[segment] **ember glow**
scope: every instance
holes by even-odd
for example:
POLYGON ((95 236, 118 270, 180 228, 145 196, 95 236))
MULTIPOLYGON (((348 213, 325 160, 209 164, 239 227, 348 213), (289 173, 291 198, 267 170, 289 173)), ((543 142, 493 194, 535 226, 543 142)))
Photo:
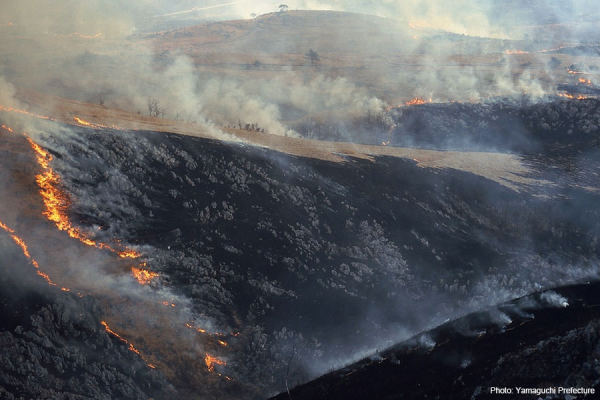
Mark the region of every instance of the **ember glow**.
POLYGON ((207 353, 205 356, 205 363, 207 367, 208 371, 212 373, 215 372, 215 366, 218 365, 225 366, 226 362, 217 358, 217 357, 212 356, 207 353))

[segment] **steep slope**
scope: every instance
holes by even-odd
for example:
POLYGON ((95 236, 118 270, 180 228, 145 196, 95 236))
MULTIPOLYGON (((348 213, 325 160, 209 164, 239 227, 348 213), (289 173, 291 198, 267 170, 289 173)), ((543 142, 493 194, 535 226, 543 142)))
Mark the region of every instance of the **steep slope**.
POLYGON ((579 398, 585 393, 594 398, 600 388, 600 371, 598 367, 600 336, 597 331, 600 326, 599 300, 597 283, 565 287, 521 298, 494 308, 469 315, 441 326, 344 368, 327 374, 311 382, 274 397, 274 399, 415 399, 432 398, 455 399, 493 399, 503 395, 491 390, 504 390, 504 395, 513 395, 522 398, 579 398), (540 389, 539 394, 519 395, 518 388, 540 389), (576 392, 567 392, 576 387, 576 392))
MULTIPOLYGON (((365 146, 354 153, 337 154, 335 159, 301 156, 238 143, 165 133, 71 126, 56 121, 30 122, 28 134, 53 156, 46 161, 59 178, 57 185, 67 199, 64 211, 71 224, 94 243, 129 248, 140 257, 122 260, 105 246, 87 246, 57 230, 41 213, 36 184, 33 149, 17 133, 2 132, 5 175, 1 175, 8 198, 24 200, 3 204, 1 217, 20 230, 44 269, 58 283, 98 299, 112 329, 137 348, 140 360, 154 365, 183 397, 196 398, 263 398, 357 359, 377 348, 386 347, 453 318, 538 290, 597 277, 599 252, 598 155, 583 141, 557 156, 552 145, 529 157, 529 167, 511 172, 524 178, 500 185, 504 178, 479 171, 493 155, 483 153, 477 158, 459 153, 432 152, 419 161, 393 147, 365 146)), ((497 159, 512 163, 516 155, 497 159)))
POLYGON ((208 140, 147 132, 75 131, 47 135, 43 142, 59 156, 55 164, 73 200, 71 215, 82 226, 102 226, 96 237, 118 237, 141 248, 149 266, 162 276, 162 283, 189 300, 192 313, 208 316, 220 332, 240 332, 220 354, 228 359, 226 373, 241 382, 264 385, 260 392, 282 387, 290 368, 289 382, 299 382, 332 366, 347 362, 348 349, 359 351, 389 344, 423 328, 434 326, 448 318, 544 287, 553 286, 596 275, 598 210, 593 207, 597 194, 566 185, 535 189, 520 193, 474 175, 453 170, 420 168, 412 161, 386 157, 370 160, 350 159, 344 164, 294 157, 241 145, 225 145, 208 140))

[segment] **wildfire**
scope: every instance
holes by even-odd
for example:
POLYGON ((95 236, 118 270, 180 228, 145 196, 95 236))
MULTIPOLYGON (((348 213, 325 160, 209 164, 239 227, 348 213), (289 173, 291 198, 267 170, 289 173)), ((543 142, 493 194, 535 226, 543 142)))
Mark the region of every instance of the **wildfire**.
POLYGON ((7 232, 11 237, 14 242, 20 247, 25 257, 26 257, 36 270, 36 274, 44 279, 48 284, 52 286, 57 286, 50 278, 47 274, 41 271, 38 263, 31 255, 28 249, 27 245, 23 239, 16 235, 15 231, 9 227, 0 220, 0 228, 7 232))
POLYGON ((224 366, 226 365, 226 362, 217 358, 206 353, 205 358, 205 363, 209 372, 211 372, 211 373, 215 371, 215 365, 219 365, 224 366))
POLYGON ((521 54, 529 54, 529 52, 528 51, 516 50, 506 50, 505 49, 504 54, 510 55, 521 54))
POLYGON ((70 34, 70 36, 75 37, 77 37, 83 39, 98 39, 102 37, 104 35, 101 33, 97 33, 93 35, 88 35, 82 34, 78 32, 74 32, 70 34))
POLYGON ((0 105, 0 111, 11 112, 34 117, 41 119, 48 120, 55 120, 51 118, 51 117, 34 113, 25 110, 12 107, 8 107, 0 105))
POLYGON ((90 122, 74 115, 73 119, 78 125, 92 128, 93 129, 108 129, 123 130, 123 129, 115 125, 108 126, 106 125, 95 123, 90 122))
POLYGON ((582 84, 584 84, 590 86, 592 85, 592 83, 590 79, 580 78, 578 78, 578 82, 582 84))
POLYGON ((432 101, 431 100, 431 99, 428 101, 420 97, 416 97, 404 103, 407 106, 420 105, 425 104, 432 101))
POLYGON ((161 304, 165 306, 174 308, 177 306, 173 303, 171 303, 167 301, 162 301, 161 304))
POLYGON ((140 351, 136 349, 134 345, 127 340, 111 329, 105 321, 101 321, 101 323, 104 327, 107 333, 108 333, 115 337, 124 343, 128 345, 128 349, 133 352, 141 356, 141 355, 140 351))
POLYGON ((14 133, 13 129, 3 124, 2 126, 1 124, 1 129, 6 131, 10 133, 14 133))
POLYGON ((107 333, 108 333, 127 345, 129 350, 135 353, 140 356, 141 359, 145 361, 147 366, 150 368, 154 369, 157 367, 153 364, 148 362, 147 360, 135 346, 126 339, 114 331, 110 328, 106 321, 101 321, 101 323, 105 329, 107 333))
POLYGON ((221 346, 226 347, 228 346, 228 343, 222 340, 219 340, 217 341, 221 346))
POLYGON ((141 254, 133 250, 125 250, 117 253, 120 258, 129 258, 133 259, 138 258, 142 255, 141 254))
POLYGON ((79 118, 80 117, 75 116, 74 118, 73 116, 74 121, 81 125, 86 126, 93 126, 93 124, 89 122, 79 118))
POLYGON ((590 98, 587 96, 581 95, 577 95, 577 96, 567 93, 558 93, 558 96, 563 97, 570 99, 579 100, 584 100, 590 98))
POLYGON ((52 155, 37 144, 31 138, 25 137, 36 154, 36 160, 43 172, 35 176, 45 208, 43 213, 50 221, 54 222, 56 226, 59 230, 64 231, 72 238, 77 240, 86 245, 110 251, 117 254, 122 258, 137 258, 141 255, 133 250, 127 249, 119 252, 107 244, 94 241, 89 238, 72 225, 66 212, 69 205, 68 197, 59 188, 60 178, 56 172, 50 167, 50 163, 53 159, 52 155))
POLYGON ((193 329, 200 333, 206 333, 207 331, 201 328, 197 328, 192 325, 193 324, 187 323, 184 325, 188 328, 193 329))
POLYGON ((139 268, 133 267, 132 266, 131 272, 132 270, 132 274, 137 281, 142 285, 146 285, 150 283, 153 279, 159 276, 159 274, 154 272, 139 268))

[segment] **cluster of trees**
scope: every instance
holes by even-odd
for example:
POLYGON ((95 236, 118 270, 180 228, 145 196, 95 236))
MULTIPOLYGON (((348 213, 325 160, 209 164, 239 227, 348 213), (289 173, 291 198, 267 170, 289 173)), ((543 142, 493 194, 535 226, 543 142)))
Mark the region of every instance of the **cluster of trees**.
POLYGON ((238 121, 237 124, 229 125, 226 127, 229 128, 249 131, 256 132, 265 133, 265 129, 260 127, 257 123, 243 123, 240 121, 238 121))

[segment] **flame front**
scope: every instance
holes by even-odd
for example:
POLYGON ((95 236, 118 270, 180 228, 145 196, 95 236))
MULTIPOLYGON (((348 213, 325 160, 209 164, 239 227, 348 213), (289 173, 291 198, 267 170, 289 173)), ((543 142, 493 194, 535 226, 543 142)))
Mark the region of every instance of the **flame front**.
POLYGON ((205 363, 207 367, 208 371, 212 373, 215 372, 215 366, 218 365, 225 366, 226 362, 215 357, 207 353, 206 352, 205 359, 205 363))
POLYGON ((106 129, 123 130, 123 129, 115 125, 109 126, 97 123, 93 123, 83 119, 77 116, 74 116, 73 119, 78 125, 88 127, 94 129, 106 129))
POLYGON ((126 249, 121 251, 116 250, 108 244, 97 242, 91 239, 72 225, 67 214, 69 203, 67 195, 59 189, 60 178, 56 172, 50 167, 50 163, 53 159, 52 155, 37 144, 31 138, 25 137, 36 154, 36 161, 43 171, 41 174, 36 175, 36 182, 39 188, 45 208, 43 213, 50 221, 54 222, 56 226, 59 230, 64 231, 72 238, 77 240, 86 245, 110 251, 117 254, 122 258, 138 258, 140 254, 130 249, 126 249))
POLYGON ((589 98, 588 96, 580 95, 574 95, 567 93, 558 93, 558 96, 563 97, 570 99, 579 100, 584 100, 589 98))
POLYGON ((1 125, 1 129, 6 131, 10 133, 14 133, 13 129, 3 124, 1 125))
POLYGON ((153 279, 158 277, 160 275, 159 274, 151 271, 139 268, 134 267, 133 266, 131 270, 134 278, 142 285, 146 285, 150 283, 153 279))
POLYGON ((41 119, 48 120, 55 120, 51 118, 51 117, 34 113, 25 110, 12 107, 9 107, 0 105, 0 111, 10 112, 30 116, 41 119))
POLYGON ((510 55, 523 54, 529 54, 529 52, 528 51, 518 50, 514 50, 510 49, 512 50, 506 50, 505 49, 504 54, 510 55))
POLYGON ((30 253, 27 245, 25 241, 21 237, 17 236, 14 230, 6 225, 0 220, 0 228, 7 232, 11 237, 14 242, 20 247, 24 255, 29 261, 36 270, 36 274, 44 279, 48 284, 52 286, 57 286, 50 278, 47 274, 41 271, 38 262, 32 257, 30 253))
POLYGON ((75 116, 74 118, 73 116, 74 121, 81 125, 86 126, 93 126, 93 124, 89 122, 79 118, 80 117, 75 116))
POLYGON ((431 100, 428 101, 420 97, 416 97, 404 103, 407 106, 420 105, 425 104, 429 102, 431 102, 431 100))
POLYGON ((145 361, 147 366, 153 369, 157 367, 153 364, 148 362, 148 361, 135 346, 126 339, 116 332, 111 329, 106 321, 101 321, 101 325, 105 328, 106 332, 115 337, 119 340, 127 345, 129 350, 135 353, 140 356, 141 359, 145 361))
POLYGON ((589 79, 582 78, 578 78, 578 82, 585 85, 591 86, 592 84, 591 80, 589 79))

